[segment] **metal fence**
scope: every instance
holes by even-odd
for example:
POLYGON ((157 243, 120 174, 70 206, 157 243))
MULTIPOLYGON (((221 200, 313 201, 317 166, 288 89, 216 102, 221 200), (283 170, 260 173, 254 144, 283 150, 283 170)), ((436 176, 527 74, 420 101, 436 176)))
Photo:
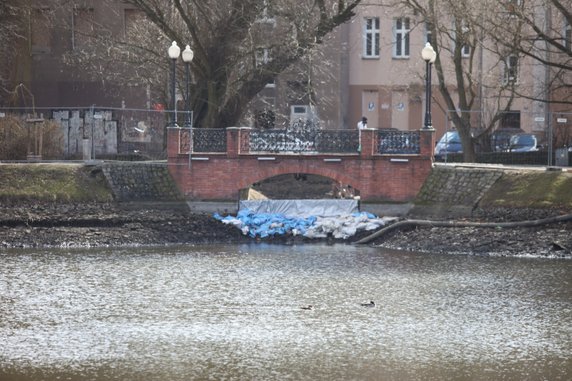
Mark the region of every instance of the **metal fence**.
MULTIPOLYGON (((92 106, 88 108, 65 107, 33 110, 13 108, 0 108, 0 160, 63 160, 86 159, 154 160, 166 158, 165 128, 169 120, 169 110, 148 110, 92 106)), ((475 135, 482 135, 476 143, 476 162, 487 163, 525 165, 549 165, 572 166, 572 113, 560 112, 542 114, 510 112, 502 118, 497 129, 487 134, 475 130, 475 135), (537 140, 537 146, 525 153, 511 148, 510 137, 520 134, 533 134, 537 140)), ((326 130, 310 123, 294 123, 287 128, 279 130, 251 129, 248 143, 250 152, 339 153, 357 153, 360 145, 359 131, 354 129, 326 130)), ((391 129, 376 131, 376 146, 378 154, 417 154, 419 150, 419 133, 415 131, 400 131, 391 129)), ((192 128, 192 152, 226 152, 226 129, 210 129, 192 128)), ((437 155, 437 161, 463 162, 463 155, 456 150, 437 155)), ((480 113, 472 111, 471 118, 475 125, 481 117, 480 113)), ((445 127, 454 131, 454 125, 449 117, 445 127)))
POLYGON ((378 141, 378 153, 383 154, 419 154, 420 150, 420 135, 419 131, 407 131, 385 130, 379 130, 377 139, 378 141))
POLYGON ((21 160, 33 157, 46 160, 60 160, 87 159, 114 159, 129 160, 162 159, 166 158, 165 132, 168 116, 167 111, 103 107, 77 108, 64 107, 55 109, 36 109, 32 112, 26 109, 0 108, 0 160, 21 160), (59 149, 52 149, 51 145, 59 145, 59 149), (38 139, 43 143, 38 146, 38 139), (47 128, 54 125, 58 128, 47 128))
MULTIPOLYGON (((476 155, 476 162, 493 164, 567 166, 572 165, 572 112, 557 112, 541 113, 514 111, 502 113, 495 128, 488 131, 477 128, 472 130, 476 155)), ((437 145, 435 153, 437 161, 464 162, 462 147, 456 136, 450 134, 457 131, 450 115, 446 122, 446 131, 451 133, 436 137, 442 139, 437 145), (452 136, 451 142, 445 141, 452 136)), ((480 111, 469 111, 472 125, 479 125, 484 117, 480 111)))
MULTIPOLYGON (((297 129, 289 128, 287 129, 248 129, 245 134, 241 135, 241 151, 253 153, 294 154, 357 154, 360 150, 360 130, 349 130, 297 129)), ((382 130, 375 132, 376 154, 418 154, 420 150, 420 135, 418 131, 387 131, 382 130)), ((192 140, 193 153, 219 153, 226 152, 226 129, 194 129, 184 133, 183 141, 192 140)), ((185 144, 181 152, 188 152, 189 144, 185 144)))
POLYGON ((274 129, 272 130, 251 130, 249 141, 249 152, 284 153, 357 153, 359 146, 359 136, 357 130, 321 130, 317 129, 307 130, 274 129))

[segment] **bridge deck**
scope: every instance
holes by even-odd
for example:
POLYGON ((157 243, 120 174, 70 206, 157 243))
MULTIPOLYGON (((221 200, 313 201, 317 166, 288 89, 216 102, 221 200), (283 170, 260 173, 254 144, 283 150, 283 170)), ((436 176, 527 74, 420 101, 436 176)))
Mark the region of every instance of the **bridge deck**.
POLYGON ((404 202, 413 200, 431 169, 433 160, 434 130, 404 131, 365 129, 360 131, 355 130, 319 131, 259 130, 232 127, 225 129, 211 130, 176 128, 168 128, 168 156, 169 170, 183 193, 190 200, 237 200, 239 191, 267 178, 287 173, 304 173, 320 175, 351 186, 358 190, 362 201, 393 201, 404 202))

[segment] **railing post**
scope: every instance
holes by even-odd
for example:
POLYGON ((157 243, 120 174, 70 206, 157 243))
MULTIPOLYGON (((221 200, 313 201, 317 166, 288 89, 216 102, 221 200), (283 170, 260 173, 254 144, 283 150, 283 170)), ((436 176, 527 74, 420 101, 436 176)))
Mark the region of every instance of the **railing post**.
POLYGON ((433 157, 434 153, 435 141, 435 129, 420 129, 420 156, 425 157, 433 157))
POLYGON ((239 154, 249 154, 250 152, 250 134, 253 128, 249 127, 242 127, 241 129, 240 127, 239 138, 239 154))
POLYGON ((361 145, 360 157, 365 159, 367 158, 371 158, 375 152, 375 136, 377 129, 366 128, 359 131, 360 133, 360 147, 361 145))
POLYGON ((239 152, 240 148, 239 146, 240 142, 240 127, 229 127, 226 129, 227 135, 227 156, 230 158, 234 158, 238 157, 239 152))

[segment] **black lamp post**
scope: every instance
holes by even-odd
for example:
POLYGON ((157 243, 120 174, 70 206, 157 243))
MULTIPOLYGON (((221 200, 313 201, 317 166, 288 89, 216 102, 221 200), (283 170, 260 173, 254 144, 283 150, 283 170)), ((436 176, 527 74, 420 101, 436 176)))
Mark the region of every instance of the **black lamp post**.
POLYGON ((176 87, 176 61, 180 54, 180 49, 174 40, 168 50, 168 55, 172 62, 171 67, 171 106, 172 114, 170 123, 170 127, 177 127, 177 116, 176 93, 175 91, 176 87))
POLYGON ((185 64, 186 84, 186 89, 185 100, 186 98, 185 107, 185 122, 184 126, 188 128, 192 128, 192 123, 190 113, 190 64, 193 59, 194 54, 189 45, 186 46, 182 53, 182 57, 185 64))
POLYGON ((431 65, 435 62, 436 58, 436 53, 433 48, 428 41, 425 46, 422 50, 422 57, 426 64, 426 105, 425 120, 424 124, 423 129, 433 129, 432 125, 431 116, 431 65))

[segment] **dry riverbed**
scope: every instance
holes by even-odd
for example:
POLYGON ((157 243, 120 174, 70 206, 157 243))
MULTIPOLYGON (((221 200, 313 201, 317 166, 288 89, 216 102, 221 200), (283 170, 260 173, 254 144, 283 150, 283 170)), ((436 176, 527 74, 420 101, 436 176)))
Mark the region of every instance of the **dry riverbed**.
MULTIPOLYGON (((127 210, 113 203, 69 204, 53 204, 5 205, 0 207, 0 248, 49 247, 89 247, 217 243, 239 243, 252 242, 251 238, 244 236, 239 229, 219 222, 209 214, 193 214, 184 208, 168 209, 139 208, 135 210, 127 210)), ((421 252, 484 255, 525 256, 560 258, 572 258, 572 221, 529 228, 484 228, 466 227, 456 228, 426 227, 395 231, 369 243, 375 246, 421 252)), ((538 219, 566 213, 561 210, 517 209, 488 209, 476 211, 472 221, 516 221, 538 219)), ((263 240, 275 243, 309 243, 314 241, 297 237, 278 237, 263 240)), ((367 232, 343 243, 350 243, 371 233, 367 232)))

